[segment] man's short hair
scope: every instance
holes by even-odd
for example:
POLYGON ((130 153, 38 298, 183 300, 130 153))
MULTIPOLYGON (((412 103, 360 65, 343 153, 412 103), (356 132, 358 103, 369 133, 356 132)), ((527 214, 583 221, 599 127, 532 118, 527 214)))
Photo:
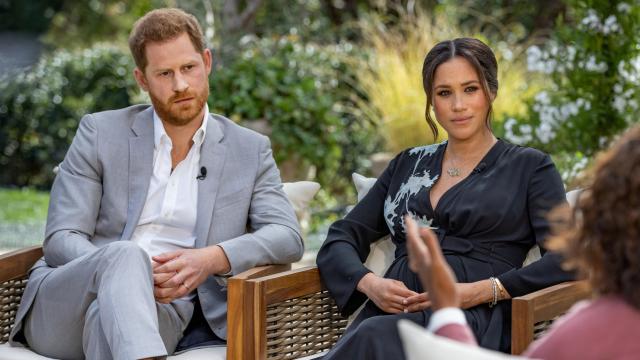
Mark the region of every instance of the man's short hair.
POLYGON ((141 18, 136 21, 130 34, 129 39, 129 46, 137 67, 141 70, 144 71, 148 63, 145 51, 147 44, 151 42, 162 42, 174 39, 186 32, 188 35, 194 47, 198 52, 202 53, 205 48, 205 41, 202 30, 195 16, 191 15, 180 9, 174 8, 164 8, 150 11, 141 18))

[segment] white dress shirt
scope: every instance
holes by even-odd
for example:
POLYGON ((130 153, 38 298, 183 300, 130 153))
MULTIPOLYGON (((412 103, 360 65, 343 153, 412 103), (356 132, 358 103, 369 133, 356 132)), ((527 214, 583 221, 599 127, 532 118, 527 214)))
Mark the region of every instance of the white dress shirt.
POLYGON ((208 106, 205 105, 204 117, 201 126, 195 133, 192 139, 193 143, 186 157, 172 171, 171 167, 172 163, 171 155, 172 143, 164 128, 163 124, 155 110, 153 115, 154 129, 154 149, 153 172, 150 181, 146 201, 139 220, 131 239, 145 250, 150 257, 174 250, 194 248, 195 244, 195 227, 197 215, 198 187, 197 176, 201 173, 199 164, 201 146, 205 138, 209 115, 208 106))

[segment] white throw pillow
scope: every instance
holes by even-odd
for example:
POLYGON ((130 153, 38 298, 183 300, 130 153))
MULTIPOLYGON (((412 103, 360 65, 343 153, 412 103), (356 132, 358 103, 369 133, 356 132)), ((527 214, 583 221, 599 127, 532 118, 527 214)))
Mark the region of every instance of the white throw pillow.
MULTIPOLYGON (((364 265, 374 273, 379 276, 383 276, 395 258, 395 246, 390 236, 386 236, 370 245, 370 253, 364 265)), ((353 172, 352 177, 357 193, 358 201, 361 201, 378 179, 374 178, 369 178, 353 172)))
POLYGON ((283 183, 283 189, 289 201, 293 207, 297 218, 302 228, 304 229, 308 226, 309 212, 308 205, 319 190, 320 188, 320 183, 309 181, 299 181, 297 182, 291 182, 283 183))
POLYGON ((424 328, 409 320, 403 319, 398 321, 398 328, 403 347, 407 360, 439 360, 462 359, 488 360, 527 359, 523 357, 514 356, 491 350, 480 348, 482 347, 467 344, 433 334, 429 332, 424 328))

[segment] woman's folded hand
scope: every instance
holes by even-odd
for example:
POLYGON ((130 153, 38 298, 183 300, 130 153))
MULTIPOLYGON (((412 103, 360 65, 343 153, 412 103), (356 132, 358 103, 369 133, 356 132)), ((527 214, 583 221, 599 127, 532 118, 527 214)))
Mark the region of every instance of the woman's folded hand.
POLYGON ((370 272, 362 278, 358 284, 357 289, 368 297, 380 309, 388 313, 393 314, 405 312, 406 307, 405 303, 407 298, 413 297, 419 294, 407 288, 403 282, 397 280, 382 278, 370 272))

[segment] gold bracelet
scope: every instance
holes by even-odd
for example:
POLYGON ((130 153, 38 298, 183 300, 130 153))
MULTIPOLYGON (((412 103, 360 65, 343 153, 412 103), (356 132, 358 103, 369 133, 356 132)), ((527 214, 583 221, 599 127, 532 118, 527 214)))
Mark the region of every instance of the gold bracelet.
POLYGON ((498 280, 494 277, 490 277, 489 279, 491 282, 493 294, 493 298, 492 302, 489 303, 489 308, 493 307, 497 304, 498 298, 498 286, 496 280, 498 280))
POLYGON ((503 300, 507 298, 507 292, 500 280, 498 278, 494 278, 497 284, 499 296, 499 300, 503 300))

